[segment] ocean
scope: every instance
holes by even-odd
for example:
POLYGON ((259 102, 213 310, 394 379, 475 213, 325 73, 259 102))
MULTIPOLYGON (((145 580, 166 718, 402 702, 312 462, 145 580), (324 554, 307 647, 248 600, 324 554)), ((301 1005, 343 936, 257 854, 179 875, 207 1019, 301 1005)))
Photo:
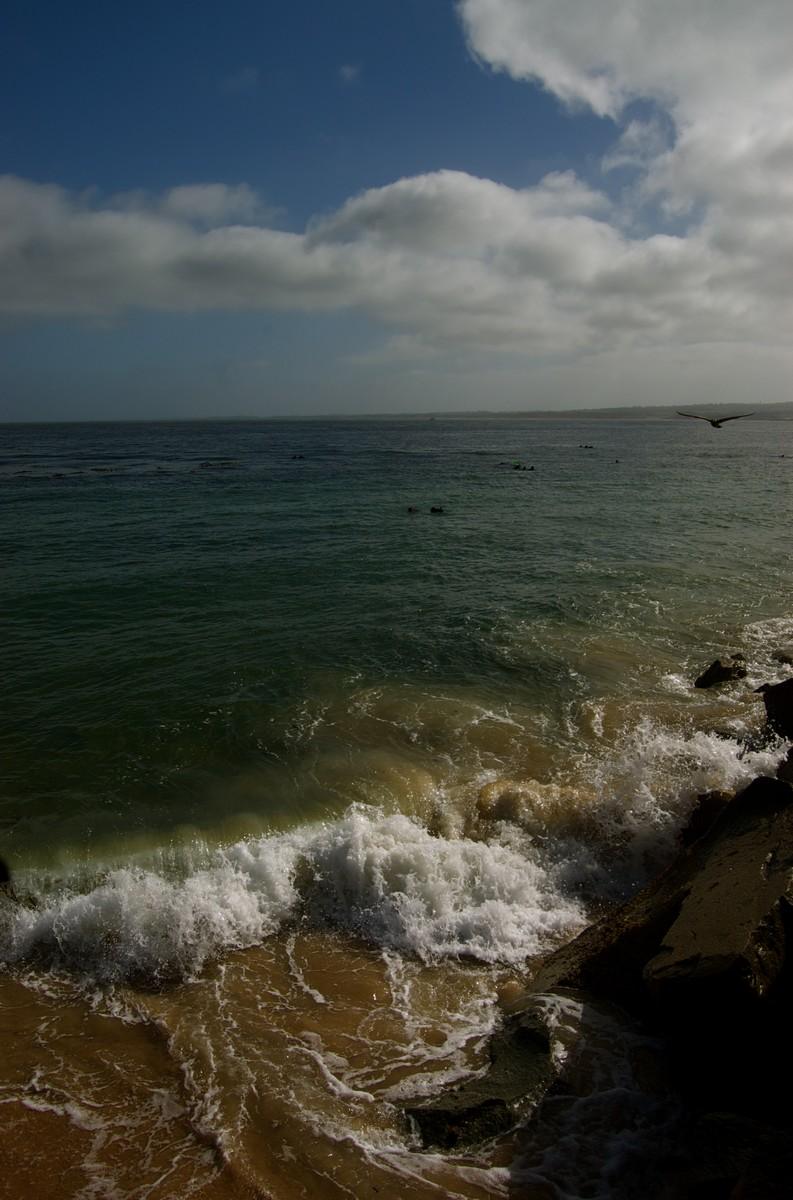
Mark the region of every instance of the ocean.
POLYGON ((403 1107, 484 1070, 487 1041, 537 960, 668 863, 697 795, 775 772, 784 743, 748 751, 742 738, 761 727, 764 707, 753 689, 791 674, 778 652, 792 645, 790 532, 793 443, 789 422, 751 419, 716 429, 682 420, 439 418, 0 426, 0 559, 4 637, 0 848, 14 886, 0 901, 0 1010, 6 1046, 0 1070, 0 1194, 95 1198, 238 1197, 416 1197, 612 1197, 652 1105, 625 1040, 604 1027, 584 1029, 574 997, 548 997, 562 1055, 601 1044, 595 1097, 619 1087, 632 1103, 591 1112, 577 1126, 513 1134, 470 1154, 423 1149, 403 1107), (743 653, 748 678, 711 691, 692 688, 693 679, 715 656, 743 653))

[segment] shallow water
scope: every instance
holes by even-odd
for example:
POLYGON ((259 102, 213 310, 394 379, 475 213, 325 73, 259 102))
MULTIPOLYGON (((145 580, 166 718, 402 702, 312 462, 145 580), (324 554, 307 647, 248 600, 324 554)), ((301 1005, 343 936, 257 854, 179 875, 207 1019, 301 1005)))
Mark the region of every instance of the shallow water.
MULTIPOLYGON (((607 903, 628 894, 667 859, 697 793, 773 772, 784 746, 747 754, 739 739, 762 722, 756 685, 791 673, 774 652, 792 642, 789 423, 758 420, 716 431, 682 422, 459 420, 0 427, 6 714, 0 734, 4 769, 0 830, 19 898, 0 913, 0 1011, 15 1048, 0 1076, 0 1114, 22 1152, 7 1166, 16 1186, 54 1196, 500 1196, 520 1185, 538 1196, 617 1195, 583 1151, 571 1177, 554 1161, 553 1138, 577 1136, 544 1123, 533 1147, 509 1139, 473 1158, 422 1152, 399 1104, 482 1068, 484 1039, 500 1018, 499 992, 607 903), (710 693, 693 690, 690 680, 718 653, 745 653, 748 679, 710 693)), ((620 1108, 612 1138, 622 1140, 637 1105, 620 1108)))

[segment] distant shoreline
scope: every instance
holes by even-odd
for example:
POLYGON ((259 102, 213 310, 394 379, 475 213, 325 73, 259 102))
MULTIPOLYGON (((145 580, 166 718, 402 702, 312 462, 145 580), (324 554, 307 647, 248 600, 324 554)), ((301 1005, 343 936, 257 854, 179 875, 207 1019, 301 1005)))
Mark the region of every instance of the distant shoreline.
MULTIPOLYGON (((545 410, 486 410, 356 414, 350 413, 295 415, 248 415, 189 417, 124 418, 108 419, 99 417, 67 420, 34 420, 0 421, 0 427, 74 426, 84 425, 263 424, 348 422, 423 421, 427 423, 467 420, 581 420, 663 421, 677 419, 677 409, 672 406, 627 406, 605 408, 545 410)), ((754 419, 778 421, 793 420, 793 402, 759 404, 752 415, 754 419)), ((715 405, 702 403, 706 415, 727 415, 743 411, 747 405, 733 404, 715 405)))

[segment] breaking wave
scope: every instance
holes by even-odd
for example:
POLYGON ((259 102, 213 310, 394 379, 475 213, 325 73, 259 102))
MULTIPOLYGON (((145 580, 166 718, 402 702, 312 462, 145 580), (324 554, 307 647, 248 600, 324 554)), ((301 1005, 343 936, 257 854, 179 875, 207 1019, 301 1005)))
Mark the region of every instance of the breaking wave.
POLYGON ((195 977, 209 960, 257 944, 289 925, 340 931, 385 949, 414 955, 427 962, 453 956, 517 966, 577 931, 587 921, 589 904, 626 895, 668 860, 698 794, 709 789, 737 789, 759 774, 773 774, 787 746, 749 750, 736 739, 711 732, 673 732, 646 719, 611 747, 583 753, 567 783, 480 777, 467 820, 429 828, 417 817, 355 802, 341 818, 237 843, 204 855, 202 865, 168 865, 111 869, 93 883, 45 885, 32 873, 16 882, 30 893, 17 902, 5 896, 0 909, 0 962, 67 969, 91 980, 157 986, 195 977))
POLYGON ((170 880, 153 871, 117 869, 86 894, 64 894, 35 906, 7 906, 0 941, 0 955, 8 964, 32 959, 77 970, 101 981, 135 980, 155 984, 192 976, 213 956, 259 943, 290 920, 301 918, 340 929, 390 948, 411 952, 425 958, 462 954, 487 962, 517 962, 538 951, 547 940, 570 933, 585 920, 580 904, 562 895, 553 870, 528 861, 512 848, 461 838, 436 838, 412 818, 353 807, 341 820, 235 845, 215 854, 213 863, 181 880, 170 880))

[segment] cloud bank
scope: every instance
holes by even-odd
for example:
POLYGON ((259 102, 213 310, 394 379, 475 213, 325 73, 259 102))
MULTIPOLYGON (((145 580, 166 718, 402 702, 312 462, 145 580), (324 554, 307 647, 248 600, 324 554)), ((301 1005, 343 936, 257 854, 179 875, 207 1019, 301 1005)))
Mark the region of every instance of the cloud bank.
POLYGON ((571 173, 550 174, 535 187, 519 190, 460 172, 438 171, 363 192, 298 233, 276 230, 252 190, 218 183, 187 185, 159 197, 128 197, 104 203, 51 186, 10 177, 0 179, 0 312, 18 317, 106 315, 140 308, 168 311, 233 310, 362 310, 392 329, 397 347, 413 347, 417 356, 451 346, 552 356, 719 342, 787 343, 793 310, 793 81, 788 50, 793 41, 793 6, 778 0, 665 0, 459 0, 458 12, 471 48, 483 64, 549 90, 570 108, 586 107, 615 121, 615 144, 603 164, 603 190, 594 190, 571 173), (615 200, 615 169, 628 169, 629 182, 615 200), (630 111, 638 99, 651 102, 655 117, 630 111), (664 232, 646 233, 650 214, 664 232))

